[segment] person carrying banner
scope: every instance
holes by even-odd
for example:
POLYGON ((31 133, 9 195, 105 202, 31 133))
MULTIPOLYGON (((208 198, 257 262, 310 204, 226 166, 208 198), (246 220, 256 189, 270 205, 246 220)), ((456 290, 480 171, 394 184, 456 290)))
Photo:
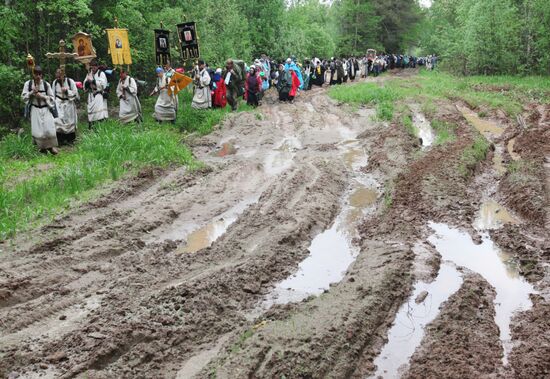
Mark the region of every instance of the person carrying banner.
POLYGON ((117 96, 120 100, 119 117, 121 123, 128 123, 133 121, 142 122, 142 117, 141 105, 137 95, 138 89, 135 79, 129 76, 125 69, 121 69, 120 74, 120 79, 116 90, 117 96))
POLYGON ((158 122, 169 121, 175 124, 177 105, 177 98, 172 94, 168 93, 170 78, 161 67, 156 68, 157 78, 157 82, 156 86, 150 95, 159 94, 155 106, 155 110, 153 116, 158 122))

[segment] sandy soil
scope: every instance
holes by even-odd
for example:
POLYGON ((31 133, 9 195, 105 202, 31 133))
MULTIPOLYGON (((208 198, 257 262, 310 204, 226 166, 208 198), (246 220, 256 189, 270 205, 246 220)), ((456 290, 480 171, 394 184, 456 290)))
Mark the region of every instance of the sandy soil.
MULTIPOLYGON (((430 242, 430 222, 444 223, 470 234, 477 244, 485 233, 473 227, 483 201, 489 196, 507 207, 520 222, 489 230, 490 238, 512 257, 511 269, 535 287, 531 309, 516 313, 511 322, 512 345, 507 366, 502 363, 503 351, 495 318, 495 290, 483 276, 460 267, 462 281, 459 290, 449 294, 425 329, 419 328, 421 342, 399 375, 408 378, 550 377, 550 257, 548 212, 550 167, 548 109, 538 105, 526 107, 527 130, 512 120, 502 121, 503 135, 490 140, 496 147, 481 164, 468 168, 468 176, 460 173, 462 151, 472 143, 477 133, 453 103, 439 103, 436 117, 457 123, 457 140, 445 145, 425 148, 400 125, 374 121, 374 109, 349 107, 332 101, 323 88, 304 93, 292 104, 279 104, 271 93, 256 112, 233 114, 211 135, 188 141, 204 167, 191 172, 184 168, 143 170, 138 176, 122 182, 106 194, 39 229, 0 244, 0 377, 18 378, 366 378, 376 373, 376 359, 389 339, 394 318, 419 281, 432 282, 441 268, 442 257, 430 242), (351 263, 336 280, 296 301, 267 302, 283 280, 303 271, 317 240, 340 221, 353 253, 351 263), (514 137, 513 152, 529 163, 520 175, 500 174, 493 164, 493 155, 502 152, 505 166, 518 157, 505 149, 514 137)), ((330 263, 340 260, 338 248, 329 247, 329 266, 313 273, 318 276, 333 274, 330 263)))

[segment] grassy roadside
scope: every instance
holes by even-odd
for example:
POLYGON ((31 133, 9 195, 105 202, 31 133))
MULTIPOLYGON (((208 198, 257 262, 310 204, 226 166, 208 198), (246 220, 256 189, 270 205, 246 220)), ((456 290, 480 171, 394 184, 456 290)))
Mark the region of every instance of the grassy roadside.
MULTIPOLYGON (((132 175, 145 166, 164 167, 171 165, 186 165, 193 168, 198 165, 191 152, 183 143, 184 135, 188 133, 208 134, 220 123, 229 111, 220 109, 204 111, 193 110, 190 106, 191 93, 181 93, 180 98, 180 108, 178 112, 178 121, 174 124, 159 124, 152 119, 155 98, 142 99, 144 122, 141 126, 135 124, 123 125, 116 120, 109 120, 98 125, 94 131, 89 131, 85 122, 80 123, 77 143, 72 147, 63 147, 58 156, 45 155, 38 152, 33 144, 28 127, 22 135, 10 135, 0 142, 0 241, 54 217, 70 207, 75 201, 88 199, 93 196, 92 190, 111 181, 115 181, 126 175, 132 175)), ((249 110, 246 106, 240 110, 249 110)))
POLYGON ((409 77, 391 78, 379 83, 361 83, 349 86, 342 86, 332 87, 329 91, 329 95, 337 100, 352 104, 369 104, 388 109, 387 103, 394 103, 399 100, 413 100, 422 105, 424 111, 428 114, 435 109, 434 101, 442 99, 465 101, 471 108, 485 107, 496 110, 501 109, 510 116, 514 116, 522 111, 522 105, 531 101, 550 103, 550 78, 544 77, 485 76, 459 77, 436 71, 421 70, 418 75, 409 77))

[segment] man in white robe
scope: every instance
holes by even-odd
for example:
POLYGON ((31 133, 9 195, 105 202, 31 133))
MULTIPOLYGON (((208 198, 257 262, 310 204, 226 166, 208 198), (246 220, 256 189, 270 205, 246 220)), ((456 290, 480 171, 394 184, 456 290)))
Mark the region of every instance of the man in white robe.
POLYGON ((73 79, 66 78, 62 69, 56 69, 56 78, 52 84, 54 99, 57 109, 58 116, 55 120, 57 138, 60 145, 65 143, 72 144, 76 137, 77 124, 78 118, 76 101, 80 100, 79 97, 78 89, 73 79))
POLYGON ((50 152, 54 155, 58 153, 57 148, 58 144, 54 119, 51 111, 54 107, 53 92, 50 85, 42 77, 42 69, 38 66, 36 66, 33 73, 33 79, 26 82, 23 89, 21 97, 26 104, 31 123, 31 128, 33 140, 41 152, 50 152))
POLYGON ((120 73, 120 78, 116 92, 120 101, 119 118, 122 123, 128 123, 134 121, 141 122, 142 118, 141 104, 137 95, 138 90, 136 81, 131 77, 127 73, 123 68, 120 73))
POLYGON ((192 102, 192 108, 197 109, 206 109, 211 107, 212 100, 210 86, 211 78, 206 68, 205 62, 203 60, 199 60, 197 69, 195 70, 194 85, 194 94, 192 102))
POLYGON ((174 123, 176 119, 177 99, 173 93, 168 95, 168 90, 170 81, 170 77, 166 75, 166 74, 162 68, 158 67, 156 70, 157 76, 157 82, 156 86, 151 94, 151 96, 158 92, 158 97, 155 106, 155 110, 153 116, 158 122, 169 121, 174 123))
POLYGON ((92 61, 90 65, 91 69, 87 76, 84 84, 85 88, 88 92, 88 106, 87 104, 89 127, 91 128, 94 122, 102 121, 108 118, 107 95, 105 94, 108 84, 107 78, 104 72, 100 71, 96 61, 92 61))

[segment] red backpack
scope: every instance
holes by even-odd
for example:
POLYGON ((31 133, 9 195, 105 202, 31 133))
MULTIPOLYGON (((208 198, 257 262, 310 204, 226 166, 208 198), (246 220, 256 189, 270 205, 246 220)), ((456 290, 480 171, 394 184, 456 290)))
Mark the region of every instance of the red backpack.
POLYGON ((227 104, 227 102, 226 95, 227 91, 225 82, 222 77, 216 84, 217 88, 212 92, 212 102, 214 107, 224 108, 227 104))

